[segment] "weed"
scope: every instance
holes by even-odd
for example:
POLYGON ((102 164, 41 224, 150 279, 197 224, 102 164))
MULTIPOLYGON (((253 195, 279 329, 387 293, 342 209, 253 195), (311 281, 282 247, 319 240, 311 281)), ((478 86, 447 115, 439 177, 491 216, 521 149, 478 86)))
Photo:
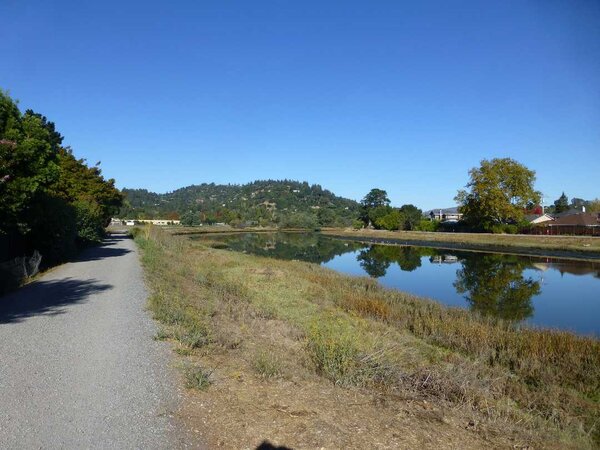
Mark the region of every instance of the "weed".
POLYGON ((157 332, 153 338, 158 341, 162 341, 173 338, 173 334, 170 330, 161 327, 157 332))
POLYGON ((178 340, 184 345, 190 348, 199 348, 204 346, 210 343, 211 339, 210 334, 207 328, 198 323, 194 323, 187 327, 181 329, 180 333, 177 336, 178 340))
POLYGON ((189 389, 206 390, 212 383, 211 376, 213 372, 211 371, 207 371, 200 366, 190 365, 185 368, 186 387, 191 388, 189 389))
POLYGON ((268 379, 278 377, 282 374, 282 365, 280 360, 278 357, 271 353, 263 350, 263 351, 258 352, 253 361, 253 367, 258 374, 263 378, 268 379))

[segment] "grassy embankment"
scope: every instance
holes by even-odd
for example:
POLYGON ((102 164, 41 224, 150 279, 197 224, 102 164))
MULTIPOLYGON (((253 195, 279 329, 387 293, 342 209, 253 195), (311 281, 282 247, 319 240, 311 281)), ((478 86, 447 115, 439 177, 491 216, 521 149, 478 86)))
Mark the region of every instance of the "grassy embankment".
POLYGON ((390 243, 400 243, 420 245, 430 245, 449 248, 502 251, 502 252, 527 253, 550 256, 569 256, 587 258, 600 258, 600 238, 585 236, 554 236, 520 235, 477 233, 430 232, 412 231, 358 230, 336 228, 325 228, 321 232, 327 235, 369 241, 384 240, 390 243))
POLYGON ((158 337, 174 341, 176 351, 185 359, 188 385, 203 389, 187 407, 186 418, 221 437, 213 442, 230 448, 248 444, 266 437, 294 447, 395 447, 434 446, 438 447, 525 446, 589 448, 600 445, 600 341, 563 332, 527 330, 515 331, 508 325, 489 321, 462 310, 448 308, 430 301, 383 288, 370 279, 348 277, 313 264, 294 261, 280 261, 216 249, 151 227, 136 235, 152 292, 150 308, 164 327, 158 337))

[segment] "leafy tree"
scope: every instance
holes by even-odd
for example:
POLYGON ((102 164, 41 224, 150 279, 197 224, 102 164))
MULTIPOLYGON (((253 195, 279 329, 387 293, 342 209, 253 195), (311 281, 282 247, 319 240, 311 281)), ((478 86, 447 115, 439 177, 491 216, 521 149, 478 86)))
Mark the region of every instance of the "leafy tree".
POLYGON ((382 206, 389 206, 390 201, 385 190, 374 188, 362 199, 361 204, 364 207, 371 209, 376 208, 382 206))
POLYGON ((280 227, 285 228, 294 228, 315 229, 319 227, 319 223, 317 218, 315 214, 307 213, 292 213, 294 214, 285 215, 279 219, 279 223, 280 227))
POLYGON ((50 135, 45 122, 39 116, 32 114, 21 115, 15 102, 4 92, 0 91, 0 233, 18 230, 23 233, 27 231, 27 224, 23 222, 22 217, 30 206, 33 199, 38 192, 42 192, 44 188, 58 176, 58 165, 55 151, 51 143, 56 137, 50 135))
POLYGON ((361 207, 360 218, 367 226, 371 222, 374 226, 377 219, 391 212, 390 201, 385 190, 374 188, 361 200, 361 207))
POLYGON ((403 218, 402 229, 407 230, 415 230, 420 223, 423 215, 422 210, 411 204, 406 204, 399 208, 403 218))
POLYGON ((433 232, 438 231, 440 224, 440 222, 436 220, 432 220, 422 219, 416 227, 415 229, 420 231, 433 232))
POLYGON ((600 198, 597 198, 588 202, 588 206, 587 208, 588 212, 595 213, 600 213, 600 198))
POLYGON ((556 213, 560 213, 568 210, 569 208, 569 200, 565 193, 563 192, 561 196, 556 200, 554 202, 554 212, 556 213))
POLYGON ((466 222, 474 228, 490 230, 497 224, 512 223, 519 223, 524 215, 527 205, 531 203, 539 203, 541 194, 534 189, 535 172, 510 158, 497 158, 490 160, 482 160, 479 168, 474 168, 469 171, 470 181, 466 186, 469 190, 460 190, 455 199, 460 205, 460 209, 466 222))
POLYGON ((188 211, 182 215, 180 221, 181 225, 186 226, 199 226, 200 224, 200 219, 198 214, 191 211, 188 211))
MULTIPOLYGON (((62 137, 56 130, 55 125, 42 115, 28 110, 22 115, 13 99, 0 90, 0 237, 6 236, 20 252, 40 250, 46 264, 58 262, 72 255, 77 246, 101 239, 112 215, 119 210, 122 202, 122 195, 114 185, 114 180, 104 180, 97 165, 89 168, 83 160, 75 158, 70 149, 62 147, 62 137)), ((0 260, 18 255, 2 254, 0 260)))
MULTIPOLYGON (((405 216, 397 209, 393 209, 384 215, 374 217, 373 223, 377 229, 384 229, 390 231, 401 229, 405 220, 405 216)), ((371 211, 376 211, 379 209, 387 208, 385 207, 380 207, 371 211)))

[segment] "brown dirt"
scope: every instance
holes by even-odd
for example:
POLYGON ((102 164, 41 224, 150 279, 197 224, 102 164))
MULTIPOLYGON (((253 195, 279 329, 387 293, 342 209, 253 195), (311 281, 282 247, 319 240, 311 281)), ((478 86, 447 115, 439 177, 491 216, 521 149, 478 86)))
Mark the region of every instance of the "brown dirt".
MULTIPOLYGON (((301 340, 296 331, 281 321, 254 317, 242 334, 243 344, 234 349, 213 350, 188 358, 208 369, 215 369, 212 376, 213 384, 205 391, 189 390, 180 415, 188 429, 201 435, 210 448, 252 449, 266 439, 275 445, 283 445, 297 449, 354 449, 377 448, 385 449, 426 448, 521 448, 519 444, 501 436, 498 431, 490 428, 483 430, 479 424, 463 410, 445 406, 420 398, 403 397, 392 393, 376 393, 364 389, 339 387, 314 374, 309 362, 304 359, 301 340), (266 379, 260 376, 252 366, 256 348, 261 348, 269 344, 273 355, 287 354, 281 376, 266 379), (290 353, 296 354, 298 358, 289 358, 290 353)), ((231 335, 230 330, 223 329, 223 335, 231 335)))

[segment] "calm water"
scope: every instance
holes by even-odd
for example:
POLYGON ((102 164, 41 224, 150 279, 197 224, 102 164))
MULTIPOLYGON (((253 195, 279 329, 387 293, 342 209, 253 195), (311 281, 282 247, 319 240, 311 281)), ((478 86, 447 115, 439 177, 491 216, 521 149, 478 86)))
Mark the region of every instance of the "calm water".
POLYGON ((234 235, 210 236, 211 241, 218 241, 218 245, 232 250, 285 259, 295 259, 318 263, 346 274, 373 277, 385 286, 435 299, 447 305, 463 307, 480 313, 535 326, 565 329, 584 334, 600 335, 600 262, 587 262, 554 258, 532 257, 464 251, 435 249, 426 247, 369 245, 331 238, 315 233, 247 233, 234 235))

